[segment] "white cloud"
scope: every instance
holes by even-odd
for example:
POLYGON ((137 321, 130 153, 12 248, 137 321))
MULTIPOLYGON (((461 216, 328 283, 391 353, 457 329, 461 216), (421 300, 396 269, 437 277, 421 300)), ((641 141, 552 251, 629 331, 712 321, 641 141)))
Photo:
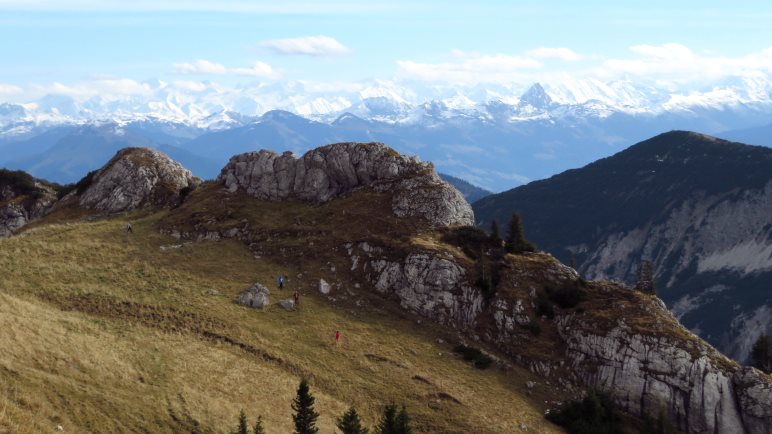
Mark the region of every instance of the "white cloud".
POLYGON ((269 40, 261 42, 260 47, 271 51, 278 54, 287 55, 330 56, 348 54, 351 50, 332 37, 326 36, 311 36, 305 37, 269 40))
POLYGON ((468 53, 456 50, 452 53, 456 60, 452 62, 430 63, 424 63, 407 60, 397 61, 398 69, 397 75, 401 78, 412 79, 424 81, 443 81, 462 84, 471 84, 491 82, 505 83, 518 81, 530 70, 541 68, 543 64, 534 58, 501 54, 489 55, 483 55, 475 53, 468 53))
POLYGON ((259 77, 275 77, 277 74, 271 66, 263 62, 259 61, 250 67, 244 67, 228 68, 221 64, 212 62, 207 60, 200 59, 192 63, 176 63, 172 65, 172 71, 177 74, 192 75, 233 75, 259 77))
POLYGON ((526 51, 526 55, 533 58, 542 59, 554 59, 568 61, 577 61, 583 59, 580 55, 570 49, 561 47, 557 48, 543 47, 538 48, 526 51))
POLYGON ((657 46, 651 45, 637 45, 630 47, 630 52, 636 56, 629 58, 606 59, 592 73, 600 79, 611 79, 631 77, 646 80, 654 80, 663 85, 670 83, 683 83, 704 84, 732 76, 741 76, 766 75, 772 73, 772 47, 753 53, 736 57, 723 56, 712 53, 700 54, 681 44, 670 43, 657 46))
POLYGON ((23 93, 23 89, 20 87, 13 85, 0 83, 0 95, 7 96, 14 95, 18 95, 22 93, 23 93))

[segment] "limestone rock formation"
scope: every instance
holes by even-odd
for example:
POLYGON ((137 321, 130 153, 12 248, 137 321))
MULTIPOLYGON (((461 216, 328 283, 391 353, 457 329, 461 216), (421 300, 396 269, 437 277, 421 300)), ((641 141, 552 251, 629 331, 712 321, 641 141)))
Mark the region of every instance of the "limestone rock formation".
POLYGON ((178 203, 181 195, 198 185, 200 181, 187 170, 164 154, 148 148, 125 148, 120 151, 104 166, 95 173, 88 184, 79 195, 78 201, 81 206, 93 208, 103 212, 111 213, 124 212, 146 206, 168 207, 178 203))
POLYGON ((247 290, 240 294, 235 303, 245 306, 255 308, 263 308, 269 304, 269 296, 270 292, 268 288, 259 283, 255 283, 247 290))
POLYGON ((543 287, 558 287, 577 281, 578 275, 574 270, 543 254, 526 256, 506 271, 498 294, 487 301, 470 280, 469 271, 451 255, 429 250, 409 253, 400 258, 366 242, 345 244, 354 271, 364 278, 376 291, 395 298, 407 310, 458 329, 466 334, 494 345, 529 366, 534 371, 572 391, 575 384, 608 390, 623 409, 633 415, 656 414, 662 407, 681 431, 688 433, 712 433, 769 434, 772 426, 772 379, 754 369, 740 367, 681 326, 659 299, 612 283, 590 283, 591 298, 604 300, 598 312, 559 311, 553 319, 538 319, 535 313, 543 287), (529 354, 527 349, 534 338, 528 328, 535 320, 544 327, 554 328, 553 354, 529 354))
POLYGON ((324 295, 328 295, 331 291, 331 287, 329 283, 323 279, 319 280, 318 288, 320 293, 324 295))
POLYGON ((10 236, 31 221, 45 215, 56 201, 57 197, 53 187, 44 181, 38 180, 23 172, 0 170, 0 237, 10 236))
POLYGON ((379 192, 390 192, 394 195, 392 206, 394 213, 401 217, 422 217, 435 226, 458 225, 470 225, 475 223, 471 207, 457 190, 440 179, 430 164, 420 162, 417 158, 405 157, 382 143, 339 143, 321 147, 310 151, 298 159, 289 151, 281 155, 265 150, 237 155, 222 169, 219 179, 229 191, 243 190, 248 194, 259 199, 276 201, 292 199, 317 204, 323 203, 361 188, 370 187, 379 192))

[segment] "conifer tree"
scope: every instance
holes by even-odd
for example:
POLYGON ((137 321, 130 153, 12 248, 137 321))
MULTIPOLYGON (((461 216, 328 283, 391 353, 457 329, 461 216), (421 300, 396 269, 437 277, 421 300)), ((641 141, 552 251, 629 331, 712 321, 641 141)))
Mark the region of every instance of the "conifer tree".
POLYGON ((495 247, 500 248, 502 241, 500 235, 499 225, 494 218, 491 222, 491 228, 490 241, 495 247))
POLYGON ((752 366, 768 374, 772 373, 772 341, 768 335, 764 333, 757 339, 752 348, 751 355, 751 360, 752 366))
POLYGON ((247 419, 244 411, 243 408, 240 412, 238 421, 238 425, 234 434, 249 434, 248 430, 247 419))
POLYGON ((384 409, 381 419, 376 429, 375 434, 398 434, 397 427, 397 406, 392 403, 387 405, 384 409))
POLYGON ((412 434, 412 430, 410 426, 410 419, 405 406, 403 405, 396 419, 396 434, 412 434))
POLYGON ((253 430, 253 434, 266 434, 265 430, 262 423, 262 416, 258 416, 258 417, 254 426, 253 430))
POLYGON ((308 383, 306 379, 302 379, 298 388, 296 397, 292 403, 292 408, 295 412, 293 419, 295 426, 294 434, 318 434, 318 429, 315 424, 319 414, 313 409, 315 399, 310 393, 308 383))
POLYGON ((512 253, 532 252, 536 249, 532 243, 525 239, 523 226, 521 217, 517 213, 513 213, 508 224, 508 232, 506 240, 506 248, 507 252, 512 253))
POLYGON ((368 434, 368 429, 363 427, 362 428, 361 420, 355 408, 351 407, 344 415, 337 419, 336 427, 340 429, 342 434, 368 434))
POLYGON ((657 292, 653 272, 653 267, 651 261, 645 260, 640 265, 639 269, 635 288, 639 291, 650 294, 655 294, 655 296, 657 292))

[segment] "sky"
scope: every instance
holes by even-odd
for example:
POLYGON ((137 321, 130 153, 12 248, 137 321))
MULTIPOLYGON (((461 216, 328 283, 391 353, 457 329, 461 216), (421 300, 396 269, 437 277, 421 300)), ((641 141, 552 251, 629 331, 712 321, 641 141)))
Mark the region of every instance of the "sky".
POLYGON ((140 94, 148 84, 161 80, 195 88, 195 83, 216 83, 226 86, 247 86, 258 83, 288 83, 301 81, 332 89, 367 80, 407 81, 442 86, 471 86, 482 83, 528 83, 589 76, 604 80, 644 78, 660 85, 718 79, 728 75, 771 75, 772 65, 772 2, 764 1, 581 1, 394 1, 390 2, 335 0, 323 2, 298 1, 192 0, 0 0, 0 101, 25 101, 51 93, 90 94, 107 91, 140 94))

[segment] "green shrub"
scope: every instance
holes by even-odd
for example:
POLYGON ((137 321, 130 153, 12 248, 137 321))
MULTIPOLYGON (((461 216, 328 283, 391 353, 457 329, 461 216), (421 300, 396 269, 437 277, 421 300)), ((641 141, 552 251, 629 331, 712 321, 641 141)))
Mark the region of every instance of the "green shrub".
POLYGON ((542 294, 540 294, 536 302, 536 313, 538 317, 546 316, 549 319, 553 319, 555 315, 554 306, 552 302, 542 294))
POLYGON ((533 318, 532 318, 529 323, 524 327, 529 330, 533 336, 537 336, 540 335, 541 331, 541 327, 537 319, 533 318))
POLYGON ((603 392, 590 390, 583 400, 570 402, 562 409, 553 411, 547 414, 546 418, 552 422, 565 428, 569 434, 623 434, 621 418, 618 411, 610 396, 603 392))
POLYGON ((547 289, 548 299, 560 307, 566 309, 575 307, 580 303, 585 300, 586 296, 585 292, 580 287, 581 283, 575 282, 556 289, 547 289))
POLYGON ((462 344, 460 344, 454 347, 453 351, 461 355, 465 361, 472 362, 476 368, 481 369, 485 369, 491 366, 493 360, 478 349, 473 347, 469 347, 462 344))
POLYGON ((483 230, 473 226, 462 226, 452 230, 442 235, 442 241, 449 244, 459 247, 466 255, 475 260, 479 259, 483 254, 485 250, 491 247, 491 242, 489 237, 483 230))

